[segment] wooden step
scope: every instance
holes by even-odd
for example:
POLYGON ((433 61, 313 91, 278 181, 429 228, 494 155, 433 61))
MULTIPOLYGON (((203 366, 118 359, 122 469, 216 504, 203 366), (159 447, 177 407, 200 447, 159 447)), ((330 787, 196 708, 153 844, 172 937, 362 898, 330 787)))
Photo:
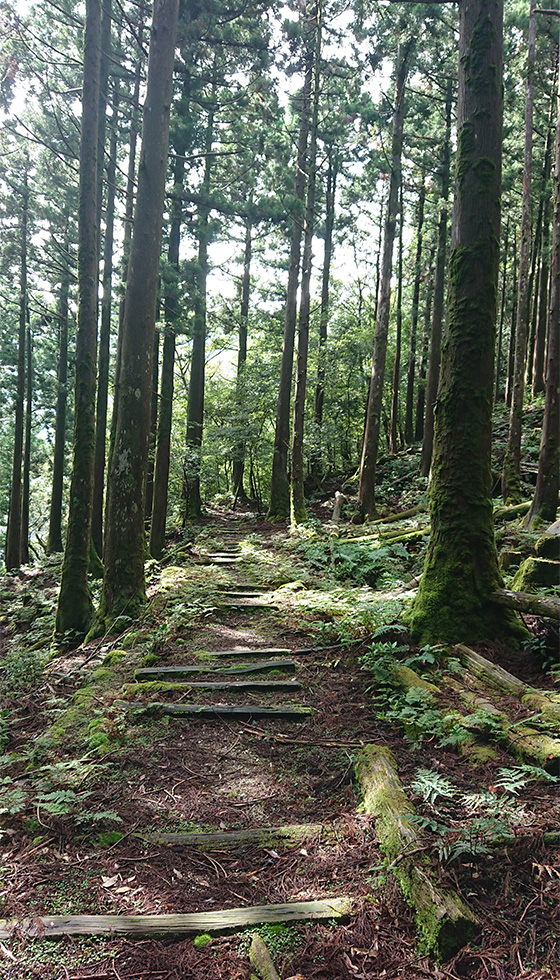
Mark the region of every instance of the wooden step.
POLYGON ((147 713, 192 717, 208 720, 219 720, 223 718, 233 720, 245 720, 253 718, 304 721, 315 713, 313 708, 305 706, 288 704, 279 706, 215 704, 209 705, 156 702, 147 703, 130 701, 115 701, 116 706, 132 709, 141 709, 147 713))
POLYGON ((151 680, 187 677, 201 674, 222 675, 257 673, 274 671, 278 670, 284 673, 293 673, 296 669, 296 663, 292 660, 283 660, 279 659, 252 663, 248 665, 220 667, 211 665, 205 666, 177 666, 140 668, 136 671, 134 676, 136 680, 151 680))
POLYGON ((142 915, 135 916, 113 915, 75 915, 35 916, 29 919, 0 919, 0 939, 9 939, 14 935, 31 938, 47 938, 66 935, 182 935, 189 935, 201 933, 219 933, 237 930, 264 923, 282 923, 347 917, 352 913, 353 901, 347 896, 317 901, 258 906, 184 914, 142 915))
POLYGON ((290 653, 289 648, 270 648, 266 649, 235 649, 220 651, 209 651, 203 654, 205 660, 207 658, 236 657, 247 658, 263 656, 265 657, 284 656, 290 653))
POLYGON ((236 591, 224 590, 219 593, 220 597, 223 597, 227 599, 237 599, 260 598, 268 594, 262 591, 236 591))
POLYGON ((255 846, 265 847, 286 842, 293 844, 316 837, 336 839, 334 828, 320 824, 297 824, 266 828, 245 828, 237 830, 201 833, 197 832, 163 832, 147 833, 135 832, 133 836, 154 843, 165 843, 187 847, 206 848, 220 846, 224 847, 255 846))
POLYGON ((242 691, 291 691, 300 690, 303 686, 300 682, 289 680, 268 681, 248 680, 246 681, 203 681, 199 682, 191 681, 183 682, 179 681, 174 683, 172 687, 167 688, 163 687, 159 688, 161 692, 177 690, 186 692, 190 690, 229 691, 235 692, 242 691))

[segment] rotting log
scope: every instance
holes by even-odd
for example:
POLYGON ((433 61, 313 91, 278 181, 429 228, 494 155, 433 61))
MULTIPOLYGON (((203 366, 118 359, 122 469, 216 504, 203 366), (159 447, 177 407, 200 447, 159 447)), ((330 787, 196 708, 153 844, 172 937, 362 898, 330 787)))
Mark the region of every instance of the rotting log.
POLYGON ((70 915, 38 916, 27 919, 0 919, 0 940, 21 937, 46 939, 67 935, 133 935, 138 936, 191 935, 206 932, 212 934, 226 933, 264 923, 283 923, 347 917, 351 914, 353 905, 352 899, 346 896, 319 901, 259 906, 185 914, 141 915, 137 916, 103 915, 70 915))
POLYGON ((469 669, 478 677, 495 689, 520 698, 528 689, 527 685, 515 676, 463 644, 456 644, 452 649, 462 664, 469 669))
POLYGON ((427 502, 423 501, 418 504, 406 510, 399 513, 393 513, 370 522, 371 525, 387 524, 396 522, 410 518, 419 513, 428 512, 427 502))
POLYGON ((508 517, 514 518, 526 514, 529 510, 531 505, 531 501, 527 501, 513 505, 496 507, 493 512, 494 519, 499 519, 503 517, 510 518, 508 517))
POLYGON ((529 593, 501 589, 493 592, 491 597, 495 602, 514 609, 518 611, 560 620, 560 599, 548 596, 546 597, 534 595, 529 593))
POLYGON ((292 660, 283 660, 279 659, 252 663, 248 665, 220 667, 210 665, 190 666, 179 666, 140 668, 134 674, 136 680, 151 680, 187 677, 204 674, 226 676, 279 671, 283 673, 293 673, 296 669, 296 663, 292 660))
POLYGON ((238 830, 211 832, 159 832, 149 833, 135 832, 133 836, 154 843, 163 843, 203 849, 221 847, 261 847, 284 843, 295 844, 320 836, 322 840, 336 840, 336 830, 333 826, 318 824, 297 824, 266 828, 246 828, 238 830))
POLYGON ((418 540, 430 534, 430 527, 428 526, 423 528, 395 533, 380 535, 379 539, 381 543, 389 545, 399 543, 418 540))
POLYGON ((454 891, 442 888, 433 880, 428 858, 424 855, 410 854, 422 846, 422 840, 410 818, 416 810, 408 799, 398 778, 396 761, 388 748, 371 744, 364 747, 356 761, 356 774, 362 789, 366 813, 374 817, 376 830, 392 871, 399 883, 406 901, 413 909, 422 940, 422 947, 440 958, 448 958, 469 941, 482 925, 477 917, 454 891))
POLYGON ((237 720, 246 720, 254 718, 277 720, 305 721, 315 713, 313 708, 305 706, 288 704, 279 706, 213 704, 209 705, 191 704, 179 704, 160 702, 149 703, 126 701, 115 701, 116 705, 129 709, 139 709, 148 714, 184 717, 191 717, 206 721, 226 719, 237 720))
POLYGON ((249 951, 249 958, 251 965, 264 980, 281 980, 276 970, 268 949, 265 943, 258 933, 253 933, 251 944, 249 951))

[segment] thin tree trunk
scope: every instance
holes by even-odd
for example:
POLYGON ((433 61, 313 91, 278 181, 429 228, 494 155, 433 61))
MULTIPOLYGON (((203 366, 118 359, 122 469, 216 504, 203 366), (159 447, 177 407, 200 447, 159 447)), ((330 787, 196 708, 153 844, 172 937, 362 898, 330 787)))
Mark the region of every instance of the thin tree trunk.
POLYGON ((313 26, 315 34, 313 78, 310 127, 309 150, 307 158, 307 184, 300 306, 298 322, 298 345, 292 440, 291 519, 294 524, 303 523, 307 518, 304 495, 304 460, 303 455, 305 400, 306 394, 311 291, 312 254, 315 206, 316 174, 317 132, 320 89, 320 71, 322 19, 321 4, 319 0, 316 7, 313 26))
POLYGON ((505 392, 505 401, 506 407, 510 408, 512 403, 515 356, 517 309, 517 298, 518 294, 517 283, 518 256, 517 247, 517 235, 514 233, 513 248, 513 280, 512 291, 513 297, 511 321, 508 354, 508 365, 505 392))
POLYGON ((545 408, 542 428, 536 489, 525 524, 529 528, 536 519, 554 522, 556 517, 560 479, 560 293, 560 91, 557 106, 558 113, 556 127, 554 181, 554 206, 551 263, 551 290, 549 310, 549 328, 545 396, 545 408))
POLYGON ((100 627, 107 629, 120 614, 134 618, 145 599, 145 484, 151 411, 152 364, 162 224, 167 166, 170 108, 178 14, 178 0, 157 0, 154 4, 142 137, 142 147, 122 330, 122 353, 116 407, 115 440, 108 471, 105 543, 105 569, 102 600, 99 616, 100 627))
POLYGON ((550 270, 548 256, 550 244, 550 202, 547 198, 545 205, 545 211, 543 219, 543 245, 539 278, 539 302, 538 319, 535 339, 533 377, 533 396, 545 391, 544 371, 547 328, 547 322, 549 318, 548 294, 550 270))
POLYGON ((358 499, 358 507, 364 518, 371 519, 375 514, 375 483, 376 465, 381 419, 389 321, 393 256, 393 247, 398 206, 398 195, 401 179, 404 118, 404 95, 410 55, 415 43, 415 37, 411 37, 399 51, 393 122, 389 194, 384 232, 379 305, 377 314, 372 369, 361 463, 358 499))
POLYGON ((31 442, 32 426, 32 402, 33 384, 32 367, 33 363, 32 354, 32 336, 28 318, 26 333, 26 395, 25 418, 25 432, 23 458, 21 529, 20 556, 22 564, 27 564, 29 560, 29 529, 30 495, 31 442))
POLYGON ((414 640, 421 643, 480 640, 498 636, 512 640, 524 633, 513 613, 494 603, 491 594, 501 583, 497 562, 492 502, 491 447, 497 284, 499 264, 500 196, 501 189, 503 0, 473 0, 460 6, 459 69, 459 91, 457 111, 457 161, 450 264, 447 329, 442 354, 441 378, 438 394, 430 502, 431 531, 424 571, 410 618, 414 640))
POLYGON ((442 148, 441 169, 441 205, 438 232, 438 243, 434 289, 433 312, 429 361, 426 391, 424 430, 420 469, 420 473, 424 478, 429 475, 432 461, 434 430, 434 409, 437 396, 440 371, 441 345, 443 329, 446 261, 447 255, 448 222, 447 218, 450 176, 451 104, 452 98, 452 83, 450 78, 447 85, 446 102, 446 137, 442 148))
POLYGON ((398 428, 400 371, 402 336, 402 288, 403 266, 403 216, 402 184, 401 182, 400 193, 400 218, 397 283, 396 333, 395 342, 395 355, 393 372, 389 444, 389 452, 394 455, 398 450, 399 437, 398 428))
POLYGON ((521 501, 521 442, 526 360, 529 319, 530 296, 529 291, 529 270, 531 246, 531 198, 534 74, 536 35, 536 0, 530 0, 528 50, 526 80, 525 123, 525 140, 521 232, 519 255, 518 288, 515 354, 512 397, 507 448, 503 464, 502 481, 503 501, 515 503, 521 501))
POLYGON ((423 232, 426 186, 425 181, 425 170, 423 165, 416 217, 417 240, 416 245, 414 281, 411 315, 411 321, 407 378, 405 418, 405 440, 408 445, 412 444, 414 437, 413 415, 414 399, 414 386, 416 366, 417 329, 418 323, 422 262, 423 232))
MULTIPOLYGON (((146 528, 150 526, 153 505, 154 485, 155 456, 157 437, 159 397, 158 393, 159 377, 159 359, 160 339, 159 334, 156 330, 154 337, 152 360, 152 369, 151 416, 148 455, 145 503, 145 516, 146 528)), ((156 319, 159 319, 159 315, 156 311, 156 319)))
POLYGON ((288 517, 290 510, 290 500, 288 470, 288 452, 290 433, 290 409, 295 332, 297 316, 297 296, 300 268, 306 171, 307 147, 309 130, 311 93, 313 66, 313 47, 309 40, 309 34, 312 29, 309 18, 302 12, 302 28, 306 47, 304 73, 296 164, 294 182, 294 208, 292 219, 288 280, 286 296, 283 347, 276 415, 275 436, 271 481, 271 498, 267 517, 271 519, 288 517))
POLYGON ((87 631, 92 621, 93 607, 88 580, 93 492, 93 472, 95 448, 95 403, 96 381, 98 261, 97 190, 97 156, 101 31, 101 0, 87 0, 84 51, 84 65, 78 218, 79 229, 78 262, 78 319, 76 345, 74 428, 73 455, 68 526, 56 620, 56 635, 70 634, 82 637, 87 631))
POLYGON ((414 439, 417 443, 422 440, 424 428, 427 366, 429 353, 430 333, 434 287, 434 259, 436 248, 432 243, 428 265, 429 274, 425 298, 423 336, 417 386, 414 439))
POLYGON ((22 469, 24 427, 25 369, 25 348, 27 317, 27 261, 29 196, 27 167, 26 167, 22 192, 21 230, 20 237, 20 278, 17 376, 15 398, 14 447, 13 454, 11 487, 6 539, 5 562, 8 571, 19 568, 21 561, 21 533, 22 469))
MULTIPOLYGON (((247 356, 247 335, 251 280, 252 238, 252 223, 250 219, 245 220, 245 238, 243 275, 241 289, 241 302, 239 326, 239 340, 236 387, 236 400, 238 413, 241 413, 244 400, 244 374, 247 356)), ((232 487, 235 500, 246 498, 243 482, 245 459, 245 439, 240 439, 236 444, 234 451, 232 481, 232 487)))
POLYGON ((324 256, 322 276, 321 302, 317 368, 317 379, 315 395, 315 420, 318 444, 316 448, 316 456, 312 468, 317 475, 322 471, 322 442, 321 431, 323 420, 324 399, 325 391, 325 370, 326 348, 328 332, 329 306, 330 272, 333 250, 333 236, 335 213, 336 185, 339 164, 338 155, 333 149, 332 145, 328 146, 328 166, 326 186, 324 256))
POLYGON ((509 213, 506 224, 502 257, 503 272, 502 273, 501 298, 496 358, 495 377, 494 403, 498 402, 500 389, 501 361, 504 317, 506 296, 507 271, 509 240, 509 213))
POLYGON ((66 414, 68 393, 67 389, 68 369, 68 316, 70 272, 65 266, 61 279, 58 307, 59 341, 58 347, 57 390, 53 463, 52 493, 51 495, 48 542, 48 554, 63 552, 62 531, 62 507, 64 468, 66 441, 66 414))

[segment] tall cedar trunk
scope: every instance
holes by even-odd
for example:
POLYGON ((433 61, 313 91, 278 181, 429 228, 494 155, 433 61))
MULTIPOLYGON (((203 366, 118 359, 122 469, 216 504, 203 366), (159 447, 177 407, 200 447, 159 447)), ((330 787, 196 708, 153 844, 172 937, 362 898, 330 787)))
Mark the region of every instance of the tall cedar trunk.
POLYGON ((549 264, 550 230, 550 216, 551 208, 550 200, 546 198, 543 219, 543 245, 539 278, 538 319, 535 338, 533 376, 533 396, 545 391, 544 375, 545 353, 547 330, 547 322, 549 317, 548 296, 550 268, 549 264))
POLYGON ((303 12, 302 16, 305 51, 304 80, 302 92, 297 154, 294 181, 294 210, 292 216, 288 280, 287 286, 282 357, 276 415, 275 436, 272 467, 270 504, 267 516, 271 519, 288 517, 290 510, 290 500, 288 470, 288 450, 290 434, 290 409, 295 332, 297 315, 297 297, 300 268, 308 136, 309 132, 311 93, 313 66, 313 46, 310 40, 311 18, 303 12))
POLYGON ((525 390, 532 389, 534 354, 538 312, 539 286, 539 271, 542 258, 542 244, 544 209, 544 192, 539 194, 539 204, 537 217, 535 225, 533 246, 531 258, 531 266, 529 280, 529 299, 530 321, 526 354, 525 377, 525 390))
POLYGON ((317 378, 315 394, 315 420, 317 444, 313 469, 316 474, 320 473, 322 469, 322 439, 321 432, 323 417, 326 372, 325 371, 326 350, 328 331, 329 309, 330 272, 333 249, 333 236, 335 213, 336 187, 339 164, 339 157, 330 143, 327 150, 328 160, 328 166, 325 197, 325 230, 319 332, 317 363, 317 378))
POLYGON ((103 546, 103 509, 109 378, 113 258, 116 165, 117 161, 117 140, 118 134, 117 119, 119 95, 118 87, 114 94, 112 128, 107 169, 107 184, 105 218, 105 233, 103 253, 103 266, 101 312, 98 358, 98 370, 96 416, 96 437, 94 471, 94 484, 92 526, 92 539, 98 555, 102 556, 103 546))
POLYGON ((504 316, 505 312, 507 277, 508 254, 509 242, 509 215, 508 215, 505 232, 503 252, 501 257, 503 270, 502 274, 501 297, 496 357, 495 376, 494 402, 498 402, 500 391, 501 362, 504 316))
POLYGON ((23 461, 22 500, 21 523, 20 556, 22 564, 27 564, 29 560, 29 530, 30 496, 31 443, 32 425, 32 404, 33 382, 32 367, 33 363, 32 350, 32 337, 30 325, 27 321, 26 340, 26 392, 25 425, 23 461))
POLYGON ((512 614, 491 601, 491 592, 500 585, 493 521, 491 463, 491 429, 499 246, 501 181, 503 0, 466 0, 460 5, 459 88, 457 115, 457 161, 450 266, 447 325, 437 403, 430 498, 431 533, 422 579, 411 615, 412 633, 417 642, 515 638, 521 628, 512 614))
MULTIPOLYGON (((153 502, 155 459, 155 452, 157 437, 158 415, 159 356, 160 340, 159 333, 157 331, 154 336, 152 359, 152 379, 151 402, 151 416, 146 483, 145 506, 145 520, 147 528, 150 526, 153 502)), ((159 319, 159 312, 156 310, 156 319, 159 319)))
POLYGON ((422 172, 416 217, 416 231, 417 235, 413 294, 411 314, 411 321, 407 378, 405 417, 405 440, 407 444, 412 444, 414 437, 413 415, 414 399, 414 386, 416 366, 416 357, 417 335, 422 264, 423 232, 426 184, 425 186, 425 171, 423 167, 422 172))
POLYGON ((384 234, 379 303, 377 314, 371 377, 360 471, 358 507, 364 518, 372 518, 375 514, 375 476, 381 417, 390 310, 391 282, 393 259, 393 247, 398 206, 398 196, 401 179, 404 114, 404 94, 410 54, 416 39, 411 37, 399 52, 393 120, 390 183, 384 234))
POLYGON ((444 302, 448 220, 447 216, 450 176, 451 105, 452 97, 452 82, 448 79, 446 98, 446 135, 441 158, 441 205, 438 232, 438 244, 434 290, 432 326, 425 401, 425 412, 423 440, 420 469, 420 474, 426 478, 429 474, 432 461, 434 430, 434 410, 438 388, 440 369, 444 302))
MULTIPOLYGON (((155 559, 160 559, 165 543, 165 533, 167 513, 173 397, 174 386, 175 346, 175 325, 179 312, 177 284, 174 280, 166 282, 164 293, 164 309, 165 329, 163 346, 158 424, 155 452, 153 499, 149 546, 150 553, 155 559)), ((175 153, 173 168, 173 185, 175 192, 172 203, 168 250, 168 263, 178 276, 183 206, 181 195, 185 177, 185 155, 189 145, 188 126, 178 126, 173 145, 175 153)), ((188 116, 190 108, 191 75, 187 70, 183 76, 182 95, 182 112, 188 116)))
POLYGON ((27 315, 27 251, 29 196, 27 169, 25 169, 22 193, 21 231, 20 244, 20 278, 17 375, 15 399, 14 448, 13 453, 11 486, 6 539, 5 560, 7 571, 19 568, 21 561, 21 537, 22 469, 24 426, 25 370, 25 350, 27 315))
POLYGON ((62 534, 62 506, 64 469, 66 438, 66 414, 68 393, 67 389, 68 371, 68 313, 70 272, 65 264, 61 279, 58 307, 58 329, 59 333, 57 375, 57 393, 56 404, 52 488, 50 507, 48 542, 48 554, 63 552, 62 534))
POLYGON ((56 635, 71 633, 83 637, 91 624, 93 608, 88 579, 93 490, 93 472, 95 448, 95 415, 98 277, 97 176, 98 120, 101 34, 101 0, 87 0, 85 29, 78 218, 78 310, 75 367, 75 394, 73 455, 68 524, 56 621, 56 635))
POLYGON ((122 329, 121 363, 116 404, 115 442, 109 462, 104 556, 105 564, 100 620, 106 628, 121 613, 134 618, 145 599, 145 535, 144 526, 145 484, 151 411, 152 359, 167 158, 174 57, 178 15, 178 0, 158 0, 154 3, 142 137, 142 145, 122 329))
POLYGON ((424 319, 421 354, 418 375, 416 404, 415 409, 415 424, 414 437, 416 442, 420 442, 423 436, 425 412, 426 378, 429 350, 430 332, 434 287, 434 271, 433 266, 436 247, 432 243, 428 265, 429 273, 425 296, 424 319))
MULTIPOLYGON (((197 519, 201 516, 202 504, 200 482, 202 435, 203 431, 205 384, 205 362, 207 295, 209 228, 209 206, 203 203, 198 210, 198 244, 197 265, 194 279, 193 344, 191 362, 187 419, 185 473, 184 481, 186 502, 185 519, 197 519)), ((212 107, 208 113, 205 142, 205 167, 203 183, 203 198, 209 201, 212 161, 211 153, 214 134, 214 116, 215 84, 214 80, 211 101, 212 107)))
POLYGON ((508 351, 508 359, 507 374, 505 390, 505 401, 506 407, 510 408, 512 403, 513 386, 515 355, 515 346, 517 311, 517 270, 518 266, 517 249, 517 235, 514 235, 513 248, 513 284, 512 288, 513 296, 510 331, 508 351))
POLYGON ((403 266, 403 213, 402 184, 401 182, 400 195, 400 215, 397 286, 395 353, 393 372, 389 442, 389 451, 392 455, 398 452, 399 436, 398 428, 400 368, 402 339, 402 288, 403 266))
MULTIPOLYGON (((247 356, 247 335, 251 280, 252 240, 252 222, 248 217, 245 221, 245 239, 243 273, 241 288, 241 302, 239 326, 239 340, 236 387, 236 399, 238 412, 241 413, 244 400, 244 374, 247 356)), ((245 493, 243 480, 244 476, 245 454, 245 443, 242 439, 237 442, 234 451, 232 481, 233 492, 235 500, 245 498, 245 493)), ((239 417, 238 422, 244 424, 246 420, 239 417)))
POLYGON ((317 132, 320 87, 321 29, 321 6, 319 1, 316 6, 313 21, 313 28, 315 36, 309 147, 307 158, 307 183, 300 305, 298 323, 298 343, 292 438, 291 507, 292 524, 303 523, 307 518, 304 495, 304 460, 303 455, 305 400, 306 394, 311 290, 312 256, 315 204, 316 176, 317 132))
POLYGON ((521 237, 519 251, 518 287, 515 353, 512 396, 507 447, 503 465, 502 480, 503 501, 516 503, 521 500, 521 446, 522 422, 525 382, 525 371, 530 309, 529 274, 531 247, 531 196, 534 75, 536 31, 536 0, 530 0, 528 51, 526 76, 525 139, 521 226, 521 237))
POLYGON ((526 526, 530 527, 535 519, 554 522, 556 518, 560 477, 560 372, 559 368, 560 352, 560 95, 559 93, 555 145, 553 234, 552 239, 551 268, 551 291, 549 309, 549 328, 545 396, 545 405, 539 457, 539 463, 536 488, 531 507, 526 519, 526 526))

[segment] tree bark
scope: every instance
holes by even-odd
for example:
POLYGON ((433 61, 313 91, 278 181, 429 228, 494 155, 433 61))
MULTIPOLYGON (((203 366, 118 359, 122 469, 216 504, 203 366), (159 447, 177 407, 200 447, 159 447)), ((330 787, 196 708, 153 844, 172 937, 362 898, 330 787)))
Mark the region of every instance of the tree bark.
POLYGON ((83 638, 91 623, 93 608, 88 579, 93 492, 93 472, 95 448, 95 403, 96 381, 98 268, 97 181, 98 122, 101 36, 101 0, 87 0, 84 53, 78 218, 78 317, 75 364, 74 436, 69 515, 55 630, 57 635, 71 634, 83 638))
POLYGON ((418 376, 416 404, 415 409, 415 421, 414 438, 416 442, 420 442, 423 437, 425 413, 426 378, 429 349, 430 332, 434 287, 434 271, 433 267, 435 251, 435 245, 432 243, 428 265, 428 280, 426 288, 424 312, 424 319, 421 354, 418 376))
POLYGON ((28 320, 26 332, 26 393, 23 465, 21 522, 20 559, 22 564, 27 564, 29 560, 29 529, 30 495, 31 446, 32 418, 33 382, 32 368, 33 364, 32 351, 32 337, 30 324, 28 320))
POLYGON ((122 355, 116 406, 115 442, 109 463, 107 494, 105 549, 105 570, 102 599, 99 617, 101 625, 106 628, 120 615, 134 617, 145 600, 145 533, 144 526, 146 473, 151 410, 152 359, 165 185, 174 58, 178 15, 178 0, 156 0, 154 6, 142 135, 142 146, 122 330, 122 355))
POLYGON ((414 387, 416 364, 417 331, 418 323, 422 263, 423 232, 426 186, 426 173, 423 165, 416 216, 416 231, 417 237, 416 246, 413 297, 412 301, 409 352, 408 362, 405 417, 405 440, 408 445, 412 444, 414 437, 413 415, 414 399, 414 387))
POLYGON ((52 488, 50 507, 48 546, 48 554, 63 552, 62 531, 62 508, 64 467, 66 440, 66 413, 68 393, 67 388, 68 366, 68 319, 69 285, 70 274, 66 265, 62 273, 58 305, 59 345, 58 346, 57 387, 52 488))
MULTIPOLYGON (((244 375, 247 357, 247 336, 251 281, 252 237, 252 222, 248 217, 245 221, 245 238, 243 272, 241 288, 241 302, 239 326, 239 341, 236 386, 236 400, 239 413, 243 412, 244 394, 244 375)), ((232 482, 233 491, 235 500, 242 499, 246 497, 243 483, 245 459, 245 441, 241 438, 236 444, 234 451, 232 482)), ((246 421, 239 418, 240 423, 246 421)))
POLYGON ((326 372, 325 371, 326 348, 328 332, 329 308, 330 273, 333 250, 333 237, 335 213, 336 190, 339 162, 338 154, 330 143, 327 150, 328 158, 328 166, 325 197, 325 224, 324 255, 322 276, 321 302, 317 364, 317 378, 315 394, 315 422, 318 444, 316 448, 316 457, 313 464, 313 470, 317 475, 322 469, 322 439, 321 432, 323 417, 326 372))
POLYGON ((391 283, 393 260, 393 248, 398 207, 398 195, 401 179, 404 114, 404 96, 410 56, 416 40, 412 36, 399 51, 393 119, 389 197, 384 232, 379 305, 377 313, 372 369, 360 471, 358 507, 364 518, 370 519, 375 516, 375 480, 383 395, 390 309, 391 283))
POLYGON ((498 334, 496 357, 494 403, 498 402, 500 391, 500 384, 502 344, 506 294, 507 270, 509 239, 509 215, 508 215, 505 232, 502 259, 503 270, 502 277, 500 312, 498 334))
POLYGON ((402 336, 402 290, 403 268, 403 217, 402 184, 401 182, 400 193, 400 202, 399 211, 400 217, 397 282, 396 326, 395 345, 395 354, 393 370, 390 427, 389 451, 392 455, 398 452, 399 433, 398 428, 400 371, 402 336))
POLYGON ((431 534, 422 579, 410 616, 413 637, 420 643, 462 640, 468 642, 499 636, 513 641, 524 633, 513 613, 491 602, 491 593, 501 585, 496 552, 492 506, 491 433, 499 241, 501 176, 503 0, 472 0, 460 7, 458 144, 450 267, 447 328, 435 420, 435 435, 430 498, 431 534))
POLYGON ((518 502, 521 498, 521 443, 526 361, 530 306, 529 277, 531 242, 531 194, 535 49, 536 39, 536 0, 530 0, 528 50, 525 95, 525 140, 520 248, 519 253, 518 287, 514 370, 508 441, 503 467, 502 480, 502 490, 504 502, 518 502))

